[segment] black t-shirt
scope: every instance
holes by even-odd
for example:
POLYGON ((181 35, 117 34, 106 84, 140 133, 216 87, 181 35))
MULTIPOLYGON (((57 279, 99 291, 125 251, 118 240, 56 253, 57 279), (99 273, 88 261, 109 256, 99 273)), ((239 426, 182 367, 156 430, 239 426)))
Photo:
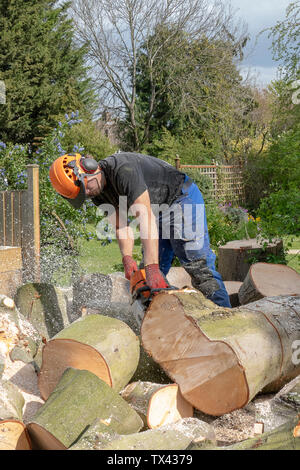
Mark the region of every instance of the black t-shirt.
POLYGON ((100 195, 92 199, 93 203, 97 206, 104 203, 112 204, 116 209, 119 205, 119 196, 127 196, 127 208, 131 207, 135 200, 144 192, 148 189, 151 204, 166 204, 171 205, 174 201, 181 193, 181 189, 186 175, 169 164, 155 157, 134 153, 124 152, 112 155, 100 161, 99 163, 106 177, 106 185, 100 195))

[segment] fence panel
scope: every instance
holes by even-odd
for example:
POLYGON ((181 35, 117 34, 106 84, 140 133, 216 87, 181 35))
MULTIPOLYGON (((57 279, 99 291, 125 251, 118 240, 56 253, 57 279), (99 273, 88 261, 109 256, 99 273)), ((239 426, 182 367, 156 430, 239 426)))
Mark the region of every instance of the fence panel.
POLYGON ((39 267, 40 245, 39 194, 39 169, 38 165, 27 165, 28 190, 19 191, 0 191, 0 246, 5 247, 21 247, 22 254, 23 274, 23 281, 38 281, 40 269, 39 267))
POLYGON ((241 166, 233 165, 190 165, 180 164, 180 158, 177 156, 175 160, 177 169, 181 170, 188 169, 195 169, 199 171, 201 175, 209 177, 212 182, 212 196, 218 201, 223 203, 230 202, 234 202, 242 205, 245 201, 245 194, 242 170, 241 166))

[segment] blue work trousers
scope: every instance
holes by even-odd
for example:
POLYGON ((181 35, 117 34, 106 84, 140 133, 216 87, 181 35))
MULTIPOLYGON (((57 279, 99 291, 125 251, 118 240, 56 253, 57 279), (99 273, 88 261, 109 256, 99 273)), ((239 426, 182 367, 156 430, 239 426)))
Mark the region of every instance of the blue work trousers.
MULTIPOLYGON (((206 296, 219 306, 227 307, 231 307, 229 297, 220 274, 216 271, 215 264, 216 257, 210 247, 204 201, 201 193, 197 185, 186 176, 185 184, 182 190, 182 194, 175 200, 167 212, 160 212, 158 216, 159 236, 159 264, 161 270, 166 276, 170 269, 174 256, 177 256, 182 266, 191 274, 186 267, 200 260, 205 265, 213 279, 218 282, 212 282, 217 286, 214 291, 206 296)), ((193 274, 192 280, 193 286, 193 274)))

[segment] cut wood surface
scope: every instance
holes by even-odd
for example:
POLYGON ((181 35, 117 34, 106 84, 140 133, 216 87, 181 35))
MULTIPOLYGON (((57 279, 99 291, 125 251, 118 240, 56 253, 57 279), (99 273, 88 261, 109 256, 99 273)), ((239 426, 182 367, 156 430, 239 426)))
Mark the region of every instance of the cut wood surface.
POLYGON ((142 344, 145 349, 179 387, 184 398, 196 408, 207 414, 218 416, 242 407, 267 385, 273 382, 285 383, 300 373, 300 364, 294 364, 292 358, 294 341, 300 339, 300 297, 286 297, 266 298, 250 306, 230 309, 219 307, 207 299, 201 293, 174 292, 157 294, 147 311, 141 329, 142 344))
POLYGON ((183 418, 192 417, 193 415, 193 408, 182 396, 177 384, 172 384, 166 385, 160 384, 156 384, 149 382, 139 382, 130 383, 121 393, 121 396, 136 410, 143 420, 145 425, 150 429, 154 428, 178 421, 183 418))
POLYGON ((184 450, 193 442, 197 441, 199 445, 207 446, 215 444, 215 437, 211 426, 204 422, 194 418, 185 418, 175 423, 169 424, 162 427, 128 435, 122 436, 110 431, 106 431, 102 423, 97 420, 70 449, 71 450, 172 450, 184 450))
POLYGON ((266 261, 266 257, 271 254, 277 256, 281 256, 283 253, 283 244, 282 240, 273 240, 272 243, 266 240, 266 246, 263 245, 263 240, 261 243, 254 239, 245 239, 241 240, 235 240, 227 242, 226 244, 218 248, 218 271, 221 275, 224 281, 238 281, 243 282, 251 265, 249 260, 254 257, 259 261, 266 261))
POLYGON ((55 450, 64 450, 71 446, 95 419, 99 418, 107 430, 113 425, 113 430, 121 434, 127 434, 137 432, 142 428, 143 422, 136 412, 121 398, 119 394, 94 374, 86 370, 80 370, 69 368, 63 374, 57 386, 46 402, 39 410, 27 426, 34 449, 55 450))
POLYGON ((22 414, 25 401, 21 393, 15 385, 8 381, 0 381, 0 450, 30 450, 31 448, 29 438, 25 426, 22 421, 22 414))
POLYGON ((17 291, 15 298, 16 304, 21 313, 27 318, 42 336, 47 340, 51 338, 64 328, 69 325, 71 319, 69 318, 70 314, 68 311, 68 300, 64 290, 47 283, 27 283, 20 287, 17 291))
POLYGON ((127 385, 132 377, 138 365, 140 346, 138 338, 124 322, 110 317, 96 314, 84 317, 74 322, 68 327, 60 332, 45 345, 43 349, 42 365, 39 375, 39 387, 42 397, 46 400, 54 389, 65 369, 69 367, 88 370, 94 373, 110 386, 119 391, 127 385))
POLYGON ((264 297, 268 297, 286 295, 300 295, 300 274, 289 266, 277 264, 265 263, 256 263, 251 266, 245 279, 239 290, 238 294, 240 303, 242 305, 258 300, 264 297))

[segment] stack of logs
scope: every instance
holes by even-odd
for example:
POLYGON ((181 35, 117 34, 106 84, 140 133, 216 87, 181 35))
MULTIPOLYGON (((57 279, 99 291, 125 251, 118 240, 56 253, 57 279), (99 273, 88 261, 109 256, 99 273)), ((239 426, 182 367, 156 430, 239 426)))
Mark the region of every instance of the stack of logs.
MULTIPOLYGON (((168 280, 180 290, 157 294, 146 312, 140 332, 133 320, 127 282, 123 276, 95 274, 85 276, 73 285, 72 303, 68 302, 68 291, 46 284, 25 284, 18 291, 14 301, 2 295, 0 310, 0 378, 7 358, 34 363, 38 373, 38 384, 44 403, 26 426, 22 421, 23 396, 10 381, 0 380, 0 449, 39 449, 152 450, 211 449, 216 447, 216 439, 210 425, 194 416, 195 409, 208 415, 220 416, 245 406, 260 392, 279 392, 285 384, 289 383, 287 391, 283 390, 275 401, 286 418, 279 429, 264 434, 259 443, 250 439, 231 448, 278 448, 278 435, 284 448, 300 448, 300 431, 298 415, 300 411, 300 366, 295 345, 300 349, 300 291, 273 293, 267 297, 260 290, 260 297, 244 306, 229 309, 219 307, 191 288, 190 280, 182 268, 172 268, 168 280), (293 412, 289 411, 292 396, 293 412)), ((251 276, 257 279, 262 278, 259 268, 254 267, 251 276)), ((295 281, 289 278, 289 284, 297 285, 300 275, 295 281)))

